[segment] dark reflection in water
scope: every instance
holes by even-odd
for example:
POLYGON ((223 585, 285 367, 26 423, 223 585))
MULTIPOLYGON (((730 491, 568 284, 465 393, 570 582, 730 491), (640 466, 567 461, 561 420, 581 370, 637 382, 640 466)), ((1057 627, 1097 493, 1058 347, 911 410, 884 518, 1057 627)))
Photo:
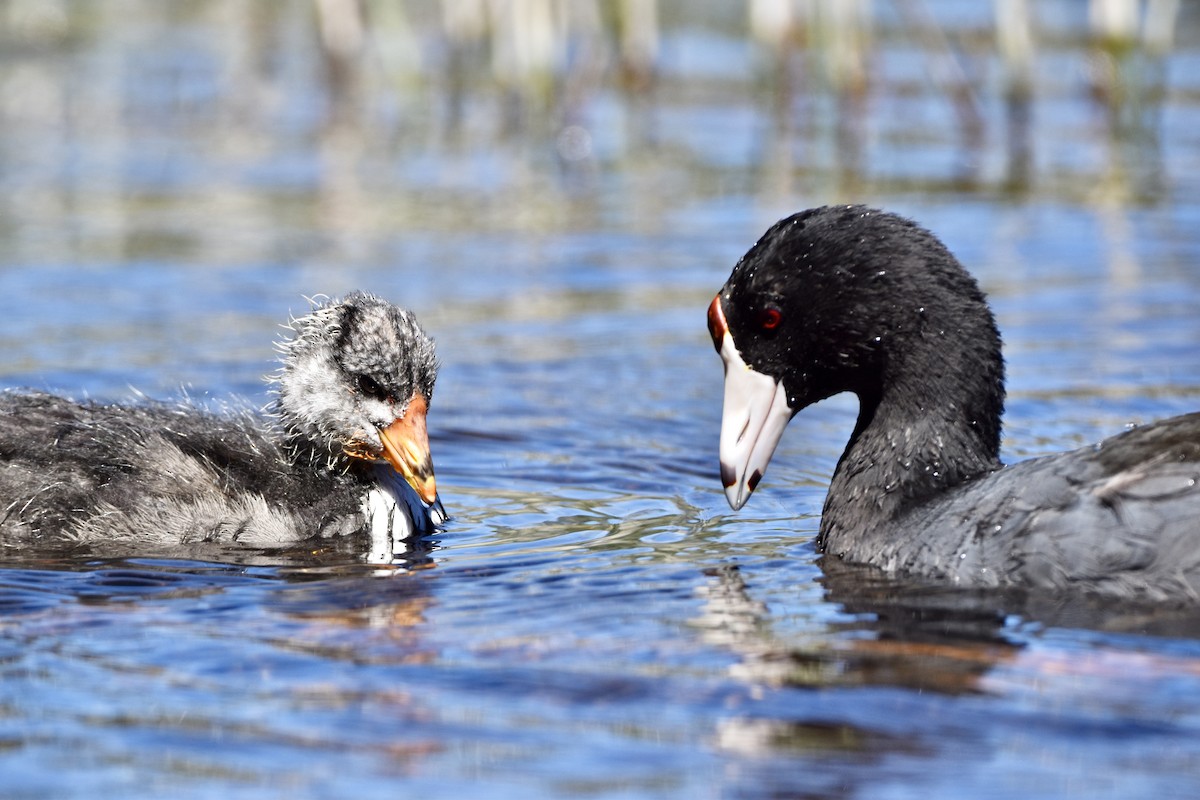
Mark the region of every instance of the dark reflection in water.
POLYGON ((1000 795, 1047 791, 1043 781, 1070 775, 1092 790, 1126 792, 1160 784, 1169 792, 1192 786, 1191 777, 1115 780, 1065 760, 1052 742, 1067 739, 1145 768, 1172 770, 1196 753, 1176 738, 1191 725, 1173 711, 1180 690, 1191 697, 1200 673, 1200 649, 1190 640, 1178 653, 1142 638, 1147 635, 1195 638, 1199 628, 1195 611, 1129 613, 1123 609, 1070 599, 963 592, 886 580, 866 569, 832 563, 824 558, 826 599, 839 605, 848 618, 831 625, 824 635, 800 641, 773 635, 772 615, 737 568, 710 569, 705 612, 699 621, 707 638, 740 654, 730 673, 754 685, 771 687, 761 708, 721 720, 718 730, 722 748, 753 758, 744 768, 764 792, 824 797, 878 792, 879 770, 901 785, 944 789, 979 779, 972 766, 980 757, 1000 761, 990 789, 1000 795), (1123 647, 1094 649, 1082 642, 1104 640, 1104 634, 1082 635, 1077 646, 1047 648, 1039 632, 1057 626, 1138 631, 1123 647), (1058 692, 1062 706, 1046 716, 1029 700, 1058 692), (1163 749, 1131 755, 1127 749, 1149 743, 1163 749), (1112 709, 1094 693, 1111 690, 1112 709))

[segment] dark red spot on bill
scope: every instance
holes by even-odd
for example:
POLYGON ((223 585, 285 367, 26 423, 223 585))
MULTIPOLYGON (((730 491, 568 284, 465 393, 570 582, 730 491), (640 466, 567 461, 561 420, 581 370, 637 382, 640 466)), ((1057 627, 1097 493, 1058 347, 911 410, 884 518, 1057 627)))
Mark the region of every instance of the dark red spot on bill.
POLYGON ((736 482, 736 475, 734 467, 721 462, 720 467, 720 471, 722 483, 725 488, 733 486, 736 482))

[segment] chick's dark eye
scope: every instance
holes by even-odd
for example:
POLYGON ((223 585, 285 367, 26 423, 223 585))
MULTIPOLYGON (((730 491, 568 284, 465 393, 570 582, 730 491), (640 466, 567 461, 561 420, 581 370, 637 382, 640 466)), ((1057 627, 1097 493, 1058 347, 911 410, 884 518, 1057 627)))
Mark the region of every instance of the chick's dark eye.
POLYGON ((773 306, 769 306, 762 309, 759 315, 759 323, 762 329, 766 331, 772 331, 776 329, 782 321, 783 316, 781 310, 773 306))
POLYGON ((385 398, 385 392, 377 381, 367 375, 360 374, 355 377, 355 384, 357 389, 361 394, 375 398, 385 398))

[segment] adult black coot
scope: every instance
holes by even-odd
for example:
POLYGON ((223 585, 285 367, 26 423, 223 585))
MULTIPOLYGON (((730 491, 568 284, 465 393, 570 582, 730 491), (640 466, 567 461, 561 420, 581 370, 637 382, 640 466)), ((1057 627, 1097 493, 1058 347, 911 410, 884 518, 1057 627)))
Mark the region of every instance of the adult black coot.
POLYGON ((396 541, 430 529, 444 518, 429 453, 426 418, 437 372, 434 345, 410 312, 366 293, 353 293, 338 301, 328 301, 290 323, 291 337, 280 343, 282 366, 270 379, 276 396, 266 416, 245 411, 217 414, 186 405, 146 404, 125 406, 73 401, 45 393, 0 394, 0 547, 26 547, 36 541, 74 541, 111 549, 216 542, 266 546, 292 543, 311 538, 369 533, 383 556, 396 541))
POLYGON ((998 459, 1005 376, 999 334, 982 292, 960 263, 933 234, 905 218, 858 205, 810 209, 777 222, 741 259, 708 310, 708 326, 725 368, 724 407, 720 438, 721 476, 730 506, 740 508, 758 484, 790 418, 802 408, 840 392, 855 392, 860 402, 859 418, 834 472, 823 509, 817 543, 824 552, 851 562, 875 565, 892 574, 948 580, 963 586, 1071 590, 1155 602, 1200 600, 1200 412, 1137 427, 1091 447, 1003 466, 998 459))

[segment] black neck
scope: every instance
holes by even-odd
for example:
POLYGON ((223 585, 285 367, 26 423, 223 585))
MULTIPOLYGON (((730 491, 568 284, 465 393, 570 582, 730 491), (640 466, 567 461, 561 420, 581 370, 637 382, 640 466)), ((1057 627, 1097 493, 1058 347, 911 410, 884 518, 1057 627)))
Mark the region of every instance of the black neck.
POLYGON ((1003 404, 1003 370, 997 337, 980 334, 972 344, 956 352, 948 347, 945 334, 903 341, 889 359, 877 382, 859 390, 860 414, 854 431, 834 473, 824 508, 818 545, 838 554, 871 537, 908 511, 951 487, 999 467, 1000 416, 1003 404))

